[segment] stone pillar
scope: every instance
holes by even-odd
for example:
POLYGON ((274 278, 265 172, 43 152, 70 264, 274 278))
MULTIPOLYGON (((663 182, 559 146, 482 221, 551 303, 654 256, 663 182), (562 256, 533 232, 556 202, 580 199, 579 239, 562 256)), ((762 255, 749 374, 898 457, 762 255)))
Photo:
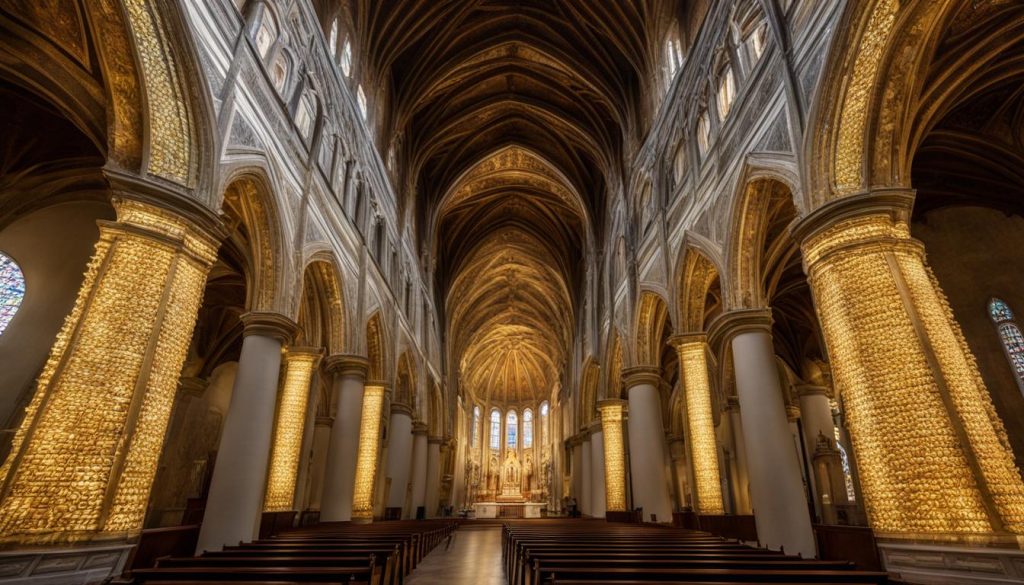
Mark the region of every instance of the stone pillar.
POLYGON ((57 336, 23 420, 13 439, 10 453, 0 470, 0 544, 20 546, 133 538, 141 530, 178 383, 203 294, 207 274, 216 257, 217 242, 190 219, 151 205, 114 197, 116 221, 98 221, 100 235, 73 308, 57 336))
POLYGON ((411 514, 415 517, 417 509, 421 506, 425 506, 426 498, 427 470, 427 436, 428 428, 426 424, 417 420, 413 425, 413 431, 412 492, 411 514))
POLYGON ((671 518, 671 500, 668 489, 668 480, 665 467, 665 435, 662 422, 661 403, 658 388, 660 381, 660 371, 654 367, 640 366, 623 370, 623 377, 628 393, 629 412, 628 423, 630 463, 634 507, 643 507, 644 521, 650 521, 651 514, 655 514, 659 522, 669 522, 671 518))
POLYGON ((320 401, 320 387, 319 372, 314 370, 309 387, 303 436, 301 446, 298 471, 294 496, 294 509, 298 511, 308 510, 312 494, 311 476, 313 463, 313 449, 316 425, 317 413, 320 401))
POLYGON ((591 516, 593 508, 593 470, 592 466, 593 460, 591 438, 588 431, 584 431, 582 436, 581 451, 581 496, 579 500, 580 508, 582 515, 591 516))
POLYGON ((691 507, 691 497, 688 487, 688 475, 686 451, 686 446, 682 436, 674 435, 669 437, 669 453, 672 464, 672 479, 676 498, 675 501, 676 508, 680 510, 687 507, 691 507))
POLYGON ((391 508, 402 508, 401 518, 409 518, 416 510, 410 510, 406 507, 409 490, 413 451, 412 418, 412 409, 404 404, 392 403, 391 408, 388 442, 387 476, 391 480, 388 494, 386 496, 386 507, 391 508))
POLYGON ((695 482, 695 511, 701 514, 723 514, 724 510, 719 463, 711 394, 706 357, 707 351, 706 335, 701 334, 673 336, 670 341, 677 351, 682 375, 687 417, 686 425, 692 470, 695 482))
POLYGON ((325 477, 330 440, 333 423, 333 417, 323 417, 317 416, 314 423, 312 450, 312 455, 309 472, 309 491, 307 505, 308 509, 322 511, 322 498, 324 490, 325 477))
POLYGON ((570 497, 576 499, 578 511, 582 500, 583 478, 583 465, 582 461, 583 457, 582 450, 582 440, 578 435, 568 440, 571 451, 571 490, 570 497))
POLYGON ((1006 434, 959 326, 926 260, 923 245, 909 236, 913 192, 894 189, 843 198, 816 210, 795 227, 829 354, 835 386, 841 390, 858 463, 862 488, 872 527, 879 538, 967 543, 1018 541, 1024 534, 1024 484, 1006 439, 1006 434))
POLYGON ((606 489, 605 466, 604 437, 600 420, 596 420, 591 429, 590 439, 591 461, 590 471, 591 477, 591 516, 604 519, 606 511, 606 489))
POLYGON ((623 419, 626 401, 619 399, 607 399, 599 402, 597 406, 601 417, 602 452, 604 461, 603 466, 605 485, 605 512, 627 512, 626 493, 626 473, 623 419))
POLYGON ((728 415, 730 419, 730 429, 733 436, 735 459, 736 475, 734 483, 736 514, 752 514, 750 498, 750 484, 745 440, 739 401, 736 396, 727 398, 728 410, 728 415))
POLYGON ((321 356, 320 348, 288 348, 284 360, 284 374, 281 378, 269 467, 264 502, 264 511, 271 512, 295 510, 296 487, 307 413, 308 401, 313 370, 317 367, 321 356))
POLYGON ((332 355, 325 360, 326 370, 333 376, 332 385, 336 410, 333 424, 331 428, 325 466, 321 504, 320 521, 352 521, 353 498, 363 405, 364 384, 368 368, 367 358, 353 355, 332 355))
POLYGON ((427 448, 426 485, 425 506, 426 504, 426 518, 436 518, 439 505, 441 471, 440 467, 441 463, 441 446, 444 441, 443 437, 429 437, 427 448))
POLYGON ((713 324, 727 338, 731 338, 736 383, 749 467, 751 494, 759 541, 763 545, 773 549, 784 547, 789 554, 801 553, 804 557, 814 557, 816 549, 802 481, 800 466, 788 423, 771 336, 771 318, 769 310, 743 310, 724 314, 713 324))
POLYGON ((258 534, 273 430, 282 345, 291 340, 297 330, 297 325, 286 317, 271 313, 248 313, 242 317, 245 336, 227 415, 225 419, 196 552, 221 550, 224 545, 253 540, 258 534))
POLYGON ((352 522, 368 523, 373 521, 374 497, 378 467, 381 456, 381 443, 383 410, 388 390, 382 381, 370 381, 364 386, 355 476, 352 500, 352 522))

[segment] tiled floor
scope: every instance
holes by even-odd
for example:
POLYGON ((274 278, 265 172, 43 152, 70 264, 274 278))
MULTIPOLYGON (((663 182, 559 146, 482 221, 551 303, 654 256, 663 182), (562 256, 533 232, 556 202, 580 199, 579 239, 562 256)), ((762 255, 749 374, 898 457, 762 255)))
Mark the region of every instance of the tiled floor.
POLYGON ((454 540, 448 549, 443 543, 425 557, 413 572, 410 579, 405 582, 409 585, 507 585, 501 560, 501 526, 464 527, 455 532, 454 540))

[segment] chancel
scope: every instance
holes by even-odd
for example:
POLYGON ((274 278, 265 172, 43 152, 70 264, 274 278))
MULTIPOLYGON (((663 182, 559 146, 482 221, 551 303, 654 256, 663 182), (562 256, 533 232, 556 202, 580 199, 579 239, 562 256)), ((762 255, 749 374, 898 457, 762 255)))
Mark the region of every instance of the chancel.
POLYGON ((890 583, 980 585, 1024 583, 1024 91, 1024 2, 991 0, 0 0, 0 584, 362 583, 366 585, 616 583, 890 583))

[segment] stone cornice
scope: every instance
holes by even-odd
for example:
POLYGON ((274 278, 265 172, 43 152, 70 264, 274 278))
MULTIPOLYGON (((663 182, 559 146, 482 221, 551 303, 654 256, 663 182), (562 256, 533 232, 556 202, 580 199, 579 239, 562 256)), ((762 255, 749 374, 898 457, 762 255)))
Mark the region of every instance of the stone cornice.
POLYGON ((247 312, 240 317, 244 327, 244 336, 255 335, 277 339, 284 344, 290 343, 300 330, 299 326, 289 318, 281 314, 270 312, 247 312))

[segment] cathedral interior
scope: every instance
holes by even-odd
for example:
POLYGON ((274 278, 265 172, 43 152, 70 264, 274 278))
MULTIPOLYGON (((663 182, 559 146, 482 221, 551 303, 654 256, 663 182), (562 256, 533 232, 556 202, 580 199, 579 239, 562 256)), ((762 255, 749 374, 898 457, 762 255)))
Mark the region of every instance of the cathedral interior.
POLYGON ((1024 311, 1024 3, 1016 0, 0 0, 0 584, 287 582, 393 584, 730 582, 1024 584, 1024 336, 1015 311, 1024 311))

